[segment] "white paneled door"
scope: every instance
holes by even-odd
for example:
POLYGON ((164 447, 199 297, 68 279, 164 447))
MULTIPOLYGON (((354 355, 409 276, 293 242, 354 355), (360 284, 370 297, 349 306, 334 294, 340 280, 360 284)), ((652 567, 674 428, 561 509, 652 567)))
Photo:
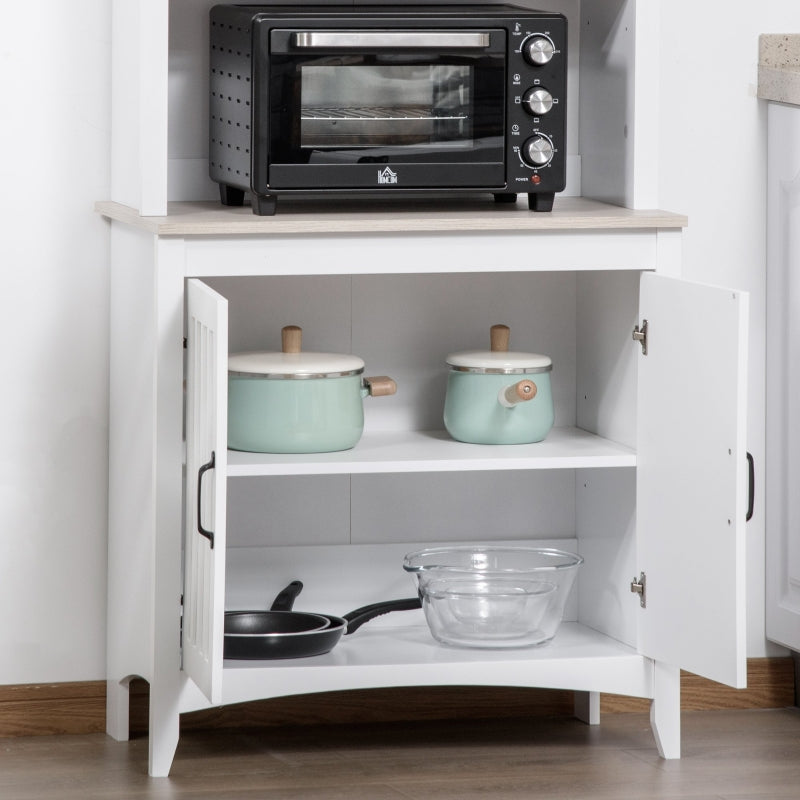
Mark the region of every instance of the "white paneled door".
POLYGON ((746 365, 749 297, 746 293, 645 273, 640 284, 640 327, 647 319, 647 353, 639 357, 637 511, 638 569, 646 575, 646 604, 639 613, 639 651, 648 657, 736 687, 746 686, 745 532, 748 488, 748 466, 746 450, 746 365))
POLYGON ((221 702, 224 624, 227 421, 227 401, 226 392, 228 317, 227 301, 200 281, 189 279, 187 290, 188 304, 186 414, 186 522, 184 552, 183 668, 212 703, 221 702))

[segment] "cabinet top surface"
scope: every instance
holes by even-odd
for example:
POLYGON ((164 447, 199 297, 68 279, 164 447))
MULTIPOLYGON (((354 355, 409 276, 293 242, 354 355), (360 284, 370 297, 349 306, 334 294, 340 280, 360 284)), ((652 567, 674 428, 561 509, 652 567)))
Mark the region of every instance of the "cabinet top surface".
POLYGON ((340 202, 336 206, 317 203, 284 203, 275 216, 262 217, 254 214, 249 206, 236 208, 224 207, 214 202, 171 202, 166 216, 142 216, 133 208, 111 201, 99 201, 95 207, 102 216, 146 230, 158 236, 185 236, 331 234, 495 231, 500 232, 594 230, 677 229, 685 227, 689 222, 684 215, 658 210, 634 210, 583 198, 563 197, 556 199, 554 211, 545 213, 531 213, 523 202, 518 205, 496 204, 489 200, 472 199, 439 201, 385 202, 347 201, 348 211, 342 211, 340 202))

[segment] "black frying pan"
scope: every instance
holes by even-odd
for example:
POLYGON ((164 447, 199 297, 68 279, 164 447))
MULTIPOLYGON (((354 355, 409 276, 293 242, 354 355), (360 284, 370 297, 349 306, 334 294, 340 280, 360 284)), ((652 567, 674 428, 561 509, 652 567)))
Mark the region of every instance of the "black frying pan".
POLYGON ((422 607, 419 597, 375 603, 355 610, 341 617, 330 615, 291 611, 293 602, 302 589, 301 581, 294 581, 276 597, 269 611, 229 611, 225 613, 224 636, 224 657, 229 659, 264 660, 307 657, 327 653, 335 646, 343 635, 352 633, 366 622, 380 615, 394 611, 416 609, 422 607))

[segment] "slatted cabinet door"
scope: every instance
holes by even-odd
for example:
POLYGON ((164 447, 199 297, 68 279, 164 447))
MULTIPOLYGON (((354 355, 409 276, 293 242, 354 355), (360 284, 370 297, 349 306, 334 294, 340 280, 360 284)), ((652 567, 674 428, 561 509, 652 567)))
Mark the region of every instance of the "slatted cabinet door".
POLYGON ((183 668, 212 704, 221 702, 224 630, 227 416, 226 390, 228 318, 227 300, 200 281, 189 279, 187 289, 188 326, 187 337, 186 428, 186 521, 184 549, 184 596, 182 632, 183 668))
POLYGON ((640 283, 640 327, 647 319, 647 352, 638 359, 637 534, 638 569, 646 574, 646 605, 639 610, 639 651, 650 658, 742 689, 746 684, 745 532, 747 507, 746 401, 747 377, 748 294, 645 272, 640 283))

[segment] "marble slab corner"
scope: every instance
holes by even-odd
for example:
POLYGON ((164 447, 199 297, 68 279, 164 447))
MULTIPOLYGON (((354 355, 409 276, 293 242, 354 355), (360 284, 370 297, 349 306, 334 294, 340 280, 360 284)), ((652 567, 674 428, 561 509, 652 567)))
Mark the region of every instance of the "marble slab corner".
POLYGON ((800 105, 800 33, 795 34, 762 34, 759 39, 758 97, 765 100, 800 105))

